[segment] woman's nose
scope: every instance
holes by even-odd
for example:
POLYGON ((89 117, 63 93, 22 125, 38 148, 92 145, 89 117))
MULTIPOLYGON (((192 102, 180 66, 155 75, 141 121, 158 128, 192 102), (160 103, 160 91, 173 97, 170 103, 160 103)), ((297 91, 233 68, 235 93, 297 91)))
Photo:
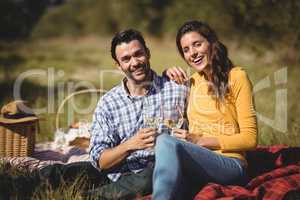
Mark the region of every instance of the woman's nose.
POLYGON ((190 52, 190 56, 193 57, 197 57, 198 52, 197 51, 195 48, 191 48, 190 52))

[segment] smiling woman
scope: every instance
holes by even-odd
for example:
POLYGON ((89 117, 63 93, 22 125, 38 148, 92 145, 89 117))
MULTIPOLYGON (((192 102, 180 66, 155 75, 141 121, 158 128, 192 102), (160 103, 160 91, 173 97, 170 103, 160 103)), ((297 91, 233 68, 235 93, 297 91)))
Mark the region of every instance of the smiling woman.
MULTIPOLYGON (((214 31, 205 23, 198 21, 189 21, 180 27, 177 33, 176 41, 178 50, 180 54, 184 59, 186 63, 196 71, 190 78, 190 91, 187 109, 187 114, 189 125, 189 130, 177 129, 173 131, 175 137, 163 134, 158 137, 156 141, 156 161, 153 179, 153 195, 155 200, 180 199, 190 199, 198 190, 209 182, 219 183, 225 185, 240 185, 245 184, 247 179, 246 170, 247 163, 244 152, 247 150, 255 148, 257 143, 257 133, 256 118, 252 96, 252 87, 245 71, 238 67, 234 67, 231 61, 228 57, 226 48, 218 39, 214 31), (172 162, 172 168, 169 167, 172 162)), ((184 80, 186 76, 181 68, 169 68, 166 73, 171 79, 178 80, 184 80)))
MULTIPOLYGON (((208 65, 209 55, 210 44, 207 40, 206 38, 196 32, 189 32, 182 36, 181 41, 182 50, 184 57, 184 58, 188 64, 196 70, 199 71, 207 70, 209 69, 205 67, 208 65)), ((209 71, 205 72, 208 73, 208 72, 209 71)))

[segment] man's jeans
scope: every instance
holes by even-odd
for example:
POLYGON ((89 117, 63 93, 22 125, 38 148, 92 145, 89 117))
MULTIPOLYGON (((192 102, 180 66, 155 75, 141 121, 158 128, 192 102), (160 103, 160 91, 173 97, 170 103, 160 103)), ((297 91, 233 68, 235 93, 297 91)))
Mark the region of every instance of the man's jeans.
MULTIPOLYGON (((30 195, 34 190, 46 183, 50 184, 53 189, 60 187, 63 184, 67 186, 77 183, 81 185, 78 188, 82 189, 84 199, 122 199, 132 199, 137 196, 146 195, 152 193, 152 178, 153 168, 147 168, 138 173, 129 172, 121 176, 117 182, 113 182, 108 179, 105 173, 100 172, 92 166, 90 162, 79 162, 65 165, 61 164, 56 164, 48 166, 38 171, 33 172, 27 176, 21 176, 13 178, 5 177, 7 179, 3 184, 1 179, 0 182, 1 187, 7 187, 7 191, 5 188, 1 188, 0 193, 7 193, 5 194, 0 194, 0 198, 9 195, 9 190, 11 190, 11 184, 18 188, 28 188, 32 191, 27 191, 26 195, 30 195), (80 176, 81 180, 75 182, 80 176)), ((20 190, 15 192, 21 192, 20 190)))
POLYGON ((142 171, 138 173, 129 172, 125 174, 124 174, 115 182, 110 182, 109 184, 101 185, 103 186, 97 188, 91 189, 86 193, 85 197, 90 197, 94 200, 95 199, 103 200, 108 199, 114 199, 112 200, 118 199, 123 200, 130 199, 134 199, 138 197, 144 196, 152 193, 152 182, 153 168, 147 168, 142 171))
POLYGON ((153 200, 162 200, 191 199, 203 186, 209 182, 213 182, 226 185, 231 184, 236 184, 240 185, 245 184, 247 177, 241 162, 237 159, 233 158, 229 158, 218 154, 206 148, 187 142, 178 139, 167 134, 162 134, 156 138, 155 155, 156 161, 153 176, 153 200))

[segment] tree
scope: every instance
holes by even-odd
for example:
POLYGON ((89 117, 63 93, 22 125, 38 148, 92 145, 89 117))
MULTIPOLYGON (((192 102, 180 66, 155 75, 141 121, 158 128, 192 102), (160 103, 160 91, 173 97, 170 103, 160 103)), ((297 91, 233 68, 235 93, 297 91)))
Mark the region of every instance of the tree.
POLYGON ((33 28, 46 10, 47 6, 52 5, 58 5, 64 2, 63 0, 0 0, 0 40, 5 40, 10 39, 10 40, 22 38, 29 36, 33 28))

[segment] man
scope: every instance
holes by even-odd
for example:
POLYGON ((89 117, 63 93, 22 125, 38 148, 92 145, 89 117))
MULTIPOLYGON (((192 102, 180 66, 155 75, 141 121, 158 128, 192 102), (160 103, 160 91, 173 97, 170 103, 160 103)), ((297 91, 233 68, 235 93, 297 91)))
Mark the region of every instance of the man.
POLYGON ((117 198, 130 198, 136 195, 144 195, 152 192, 152 176, 154 157, 153 151, 148 148, 154 148, 155 142, 155 137, 157 133, 157 127, 145 128, 145 118, 157 119, 161 118, 163 108, 177 105, 184 105, 186 98, 187 89, 184 86, 173 83, 164 78, 157 76, 150 66, 150 53, 141 34, 137 31, 130 29, 116 34, 111 43, 111 54, 119 69, 124 72, 125 77, 120 84, 108 92, 101 98, 95 111, 92 128, 91 147, 90 154, 93 166, 102 171, 106 171, 107 175, 111 183, 93 191, 108 197, 108 193, 113 193, 111 199, 117 192, 117 198))
POLYGON ((96 108, 93 119, 91 130, 90 154, 91 162, 80 162, 66 165, 58 164, 49 166, 37 172, 33 173, 31 177, 21 177, 14 181, 27 186, 33 191, 36 186, 48 181, 54 189, 61 184, 61 177, 65 183, 74 183, 79 174, 86 176, 83 183, 87 192, 83 195, 87 198, 112 199, 129 199, 148 194, 152 192, 152 175, 154 163, 154 154, 153 149, 155 145, 155 138, 158 132, 157 128, 158 124, 147 127, 146 119, 160 119, 164 108, 169 108, 176 105, 181 105, 183 108, 186 98, 187 88, 170 81, 166 78, 159 77, 150 67, 150 52, 141 34, 135 30, 129 29, 116 34, 112 40, 111 45, 111 53, 112 57, 116 62, 117 67, 124 72, 125 77, 120 84, 109 91, 101 98, 96 108))

